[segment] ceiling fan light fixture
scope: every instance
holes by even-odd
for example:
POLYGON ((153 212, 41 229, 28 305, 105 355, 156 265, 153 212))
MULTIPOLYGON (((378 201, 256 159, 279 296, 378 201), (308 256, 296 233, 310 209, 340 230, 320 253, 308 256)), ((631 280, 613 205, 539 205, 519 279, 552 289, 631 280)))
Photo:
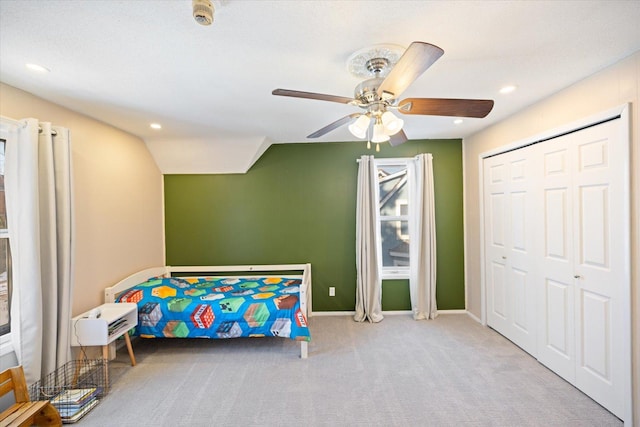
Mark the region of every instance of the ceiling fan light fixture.
POLYGON ((397 133, 402 129, 404 122, 403 120, 396 117, 393 113, 389 111, 385 111, 381 116, 381 120, 384 127, 384 132, 388 135, 393 135, 397 133))
POLYGON ((356 137, 360 139, 365 139, 370 122, 370 118, 366 114, 362 114, 356 119, 354 123, 350 124, 348 127, 349 131, 356 137))
POLYGON ((383 125, 381 120, 377 119, 376 122, 373 127, 373 134, 371 140, 371 142, 376 143, 380 143, 385 142, 390 140, 390 136, 385 133, 384 125, 383 125))

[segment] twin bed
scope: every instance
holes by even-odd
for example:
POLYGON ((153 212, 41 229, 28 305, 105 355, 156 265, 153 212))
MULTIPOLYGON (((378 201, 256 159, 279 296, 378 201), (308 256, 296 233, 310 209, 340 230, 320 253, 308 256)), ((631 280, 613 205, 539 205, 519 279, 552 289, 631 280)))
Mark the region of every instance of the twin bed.
POLYGON ((301 358, 307 358, 310 335, 307 323, 311 305, 311 264, 284 264, 280 265, 237 266, 169 266, 146 269, 130 276, 105 290, 105 303, 123 302, 136 303, 138 307, 138 323, 136 335, 145 338, 204 338, 221 339, 243 337, 281 337, 299 341, 301 345, 301 358))

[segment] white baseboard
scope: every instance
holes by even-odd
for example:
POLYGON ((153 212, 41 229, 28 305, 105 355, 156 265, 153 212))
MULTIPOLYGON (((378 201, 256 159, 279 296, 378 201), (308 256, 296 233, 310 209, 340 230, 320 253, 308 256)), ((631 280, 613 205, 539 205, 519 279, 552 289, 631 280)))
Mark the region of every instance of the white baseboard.
MULTIPOLYGON (((311 313, 309 317, 320 316, 351 316, 355 315, 355 311, 316 311, 311 313)), ((438 310, 438 314, 467 314, 471 316, 474 320, 478 319, 470 313, 463 309, 453 309, 451 310, 438 310)), ((384 311, 383 309, 382 314, 385 315, 409 315, 413 314, 411 310, 396 310, 384 311)))
POLYGON ((470 312, 466 311, 467 315, 477 322, 481 324, 482 324, 481 318, 480 320, 477 316, 476 316, 470 312))
POLYGON ((317 312, 319 311, 313 311, 309 317, 322 316, 351 316, 355 315, 355 311, 323 311, 317 312))

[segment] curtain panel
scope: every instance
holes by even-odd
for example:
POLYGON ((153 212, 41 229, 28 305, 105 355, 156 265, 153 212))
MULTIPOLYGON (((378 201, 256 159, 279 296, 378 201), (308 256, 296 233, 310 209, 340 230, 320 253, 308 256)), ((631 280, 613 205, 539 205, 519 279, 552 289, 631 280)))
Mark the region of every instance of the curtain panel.
POLYGON ((377 174, 373 156, 362 155, 359 161, 357 189, 356 228, 356 303, 354 320, 361 322, 367 320, 374 323, 383 320, 381 299, 382 295, 382 284, 380 267, 378 262, 377 219, 378 204, 377 199, 377 174))
POLYGON ((436 293, 436 238, 434 192, 433 165, 433 159, 431 154, 420 154, 414 159, 413 166, 412 204, 411 209, 413 209, 412 240, 410 246, 410 278, 409 282, 411 303, 414 320, 433 319, 437 316, 436 293))
POLYGON ((7 218, 12 248, 12 268, 13 288, 11 310, 11 329, 12 343, 19 363, 23 366, 28 384, 33 383, 70 360, 70 327, 72 292, 73 248, 72 169, 69 130, 34 119, 26 119, 19 122, 16 139, 9 139, 6 146, 5 189, 7 205, 7 218))

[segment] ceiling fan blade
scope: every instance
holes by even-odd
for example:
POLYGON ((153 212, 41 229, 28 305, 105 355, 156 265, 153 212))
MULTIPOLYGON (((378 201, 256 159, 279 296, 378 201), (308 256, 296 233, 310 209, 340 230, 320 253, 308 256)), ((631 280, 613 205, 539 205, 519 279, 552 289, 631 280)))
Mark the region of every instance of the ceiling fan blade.
POLYGON ((397 99, 404 90, 410 85, 426 70, 438 59, 444 54, 443 50, 437 46, 423 42, 413 42, 408 48, 391 70, 379 87, 377 93, 382 99, 389 98, 397 99))
POLYGON ((461 117, 484 118, 492 109, 494 104, 494 100, 460 99, 422 98, 408 98, 399 102, 398 107, 398 111, 404 114, 423 115, 452 116, 461 117))
POLYGON ((340 119, 326 126, 311 134, 306 137, 309 138, 317 138, 324 135, 329 132, 349 122, 356 117, 360 115, 359 113, 353 113, 340 119))
POLYGON ((390 137, 389 144, 392 146, 397 146, 407 141, 408 139, 403 129, 398 132, 390 137))
POLYGON ((356 101, 352 98, 331 95, 308 92, 292 90, 284 89, 276 89, 272 91, 273 95, 294 97, 301 98, 313 99, 326 101, 335 102, 348 104, 356 101))

